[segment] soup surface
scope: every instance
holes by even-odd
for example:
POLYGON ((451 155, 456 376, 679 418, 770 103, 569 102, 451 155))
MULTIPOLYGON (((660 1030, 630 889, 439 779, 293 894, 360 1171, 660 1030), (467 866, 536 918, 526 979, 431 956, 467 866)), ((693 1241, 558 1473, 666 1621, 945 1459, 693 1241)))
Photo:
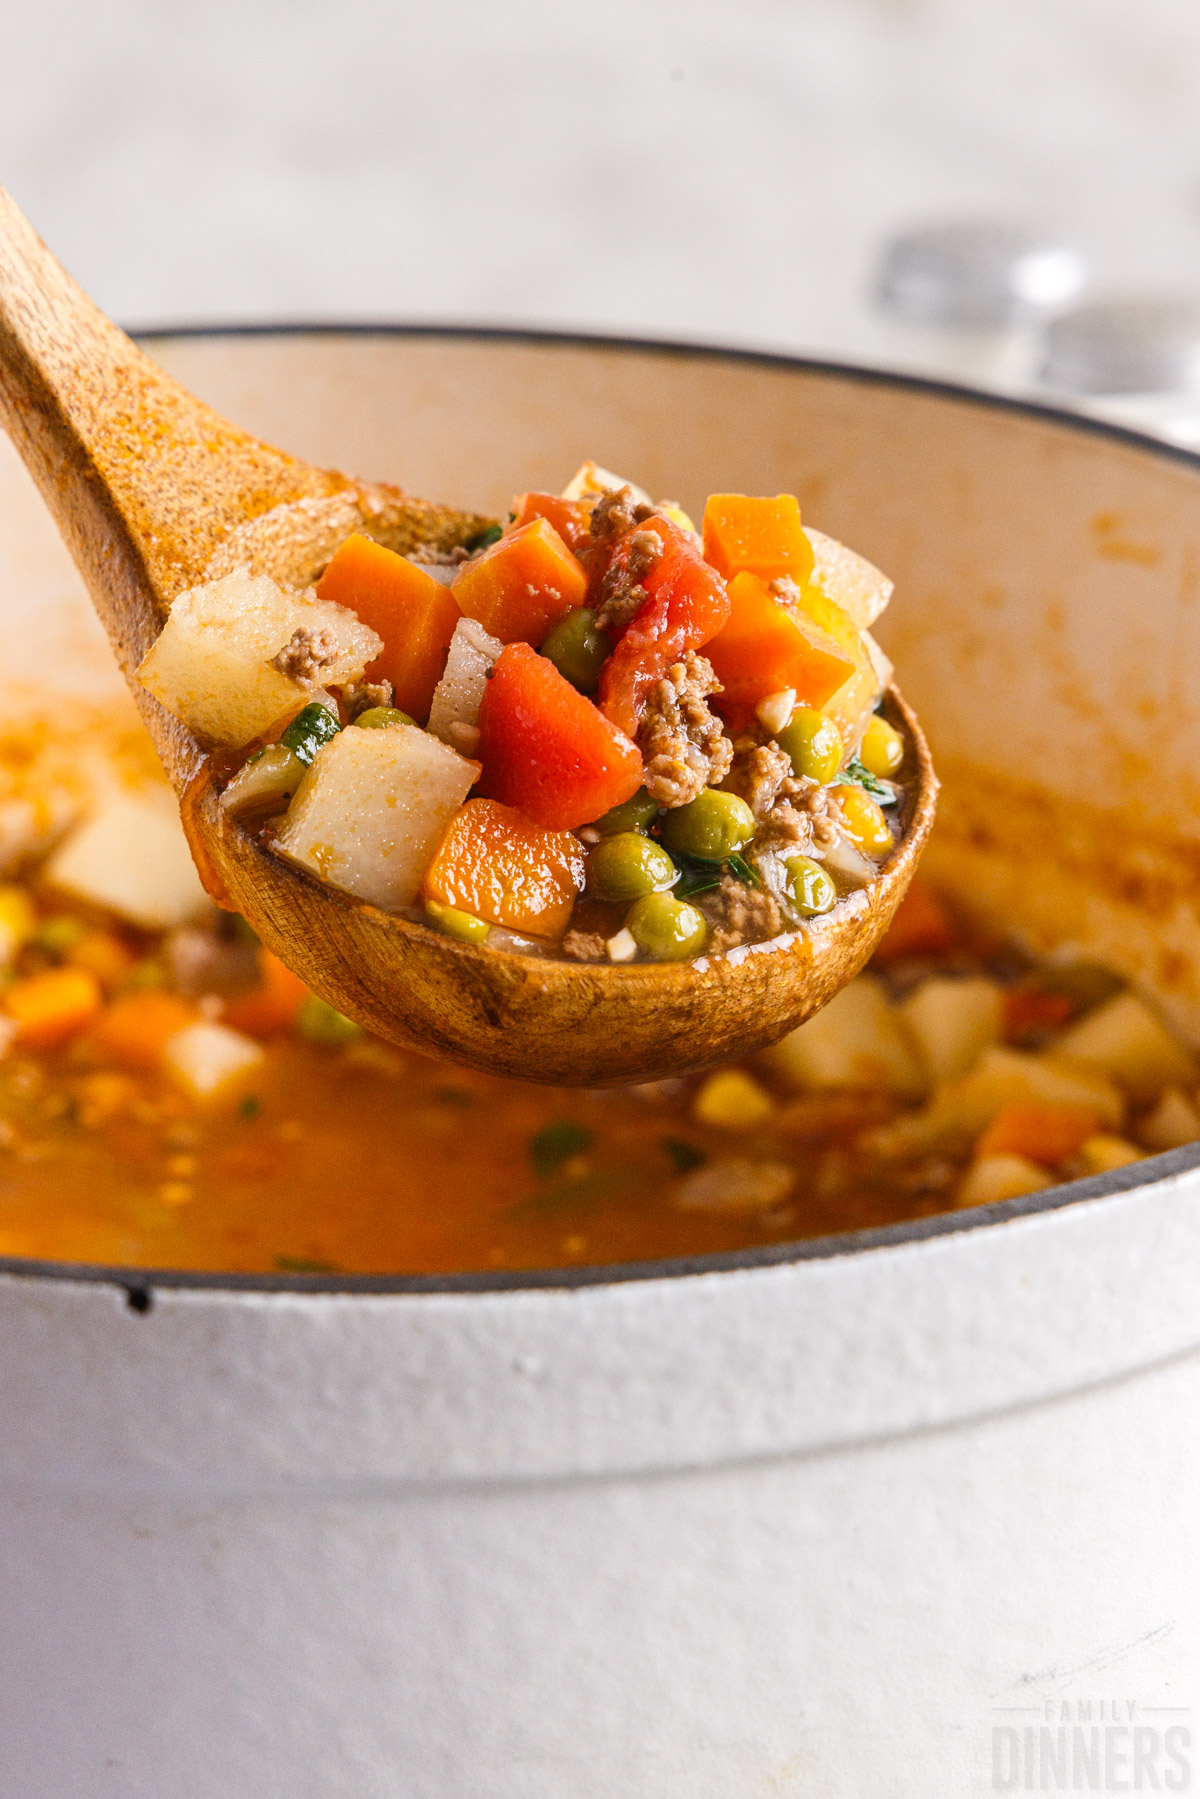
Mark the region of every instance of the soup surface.
POLYGON ((0 736, 0 946, 5 968, 0 1010, 0 1255, 228 1271, 417 1273, 603 1263, 723 1251, 878 1225, 1024 1193, 1199 1138, 1196 1061, 1147 1004, 1105 971, 1084 963, 1036 964, 1010 946, 967 938, 937 895, 920 887, 906 903, 872 970, 780 1046, 750 1062, 679 1081, 608 1091, 555 1091, 472 1074, 371 1040, 312 995, 199 891, 172 805, 142 733, 122 718, 53 718, 0 736))

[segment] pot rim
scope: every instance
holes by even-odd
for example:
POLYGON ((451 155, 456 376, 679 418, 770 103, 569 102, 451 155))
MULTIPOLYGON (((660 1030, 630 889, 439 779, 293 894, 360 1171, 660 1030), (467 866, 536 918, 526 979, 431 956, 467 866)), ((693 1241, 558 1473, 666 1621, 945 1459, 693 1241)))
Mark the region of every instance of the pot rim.
MULTIPOLYGON (((1015 1200, 868 1229, 708 1255, 540 1269, 414 1275, 225 1273, 204 1270, 0 1257, 0 1277, 120 1287, 134 1310, 150 1310, 155 1287, 253 1293, 398 1295, 472 1293, 579 1288, 751 1270, 857 1254, 995 1226, 1012 1220, 1106 1199, 1200 1167, 1200 1142, 1101 1174, 1051 1187, 1015 1200)), ((1121 424, 1039 400, 991 391, 965 383, 876 366, 708 342, 620 336, 579 330, 431 321, 262 321, 250 323, 146 325, 132 332, 137 341, 326 337, 421 338, 594 349, 721 361, 797 372, 904 391, 988 409, 1099 437, 1200 474, 1200 454, 1121 424)))

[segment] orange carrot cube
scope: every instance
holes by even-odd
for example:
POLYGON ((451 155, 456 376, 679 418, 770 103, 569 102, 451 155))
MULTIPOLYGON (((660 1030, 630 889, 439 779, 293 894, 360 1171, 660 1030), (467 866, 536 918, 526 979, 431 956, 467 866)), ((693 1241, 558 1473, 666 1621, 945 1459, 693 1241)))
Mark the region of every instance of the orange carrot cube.
POLYGON ((556 494, 536 491, 515 495, 513 503, 514 518, 510 534, 538 518, 546 519, 574 554, 591 548, 588 510, 578 502, 565 499, 556 494))
POLYGON ((1102 1129, 1102 1122, 1096 1114, 1075 1106, 1040 1104, 1013 1104, 999 1112, 978 1139, 975 1154, 979 1157, 1007 1154, 1021 1155, 1044 1166, 1053 1168, 1077 1154, 1085 1141, 1102 1129))
POLYGON ((779 604, 762 577, 749 572, 738 574, 727 584, 731 613, 723 629, 704 648, 725 691, 716 703, 732 723, 741 723, 763 698, 786 689, 794 689, 799 703, 821 709, 855 672, 855 657, 798 607, 779 604))
POLYGON ((585 603, 588 583, 584 569, 546 518, 539 516, 501 539, 460 573, 451 591, 462 613, 480 623, 490 633, 505 643, 523 641, 536 648, 560 619, 585 603))
POLYGON ((102 1007, 102 994, 99 982, 90 971, 74 968, 59 968, 18 980, 5 991, 3 998, 6 1013, 18 1025, 18 1041, 32 1048, 50 1048, 63 1043, 87 1025, 102 1007))
POLYGON ((357 533, 341 544, 317 585, 318 597, 347 607, 382 638, 385 650, 366 668, 366 680, 391 682, 395 690, 395 705, 420 722, 428 717, 433 691, 442 674, 450 641, 461 614, 449 590, 419 565, 357 533))
POLYGON ((259 953, 260 986, 230 1001, 222 1015, 222 1021, 235 1029, 257 1036, 267 1036, 292 1029, 299 1009, 310 991, 305 982, 270 951, 263 949, 259 953))
POLYGON ((573 833, 544 830, 515 809, 486 798, 468 801, 453 818, 426 873, 422 897, 527 935, 557 941, 567 927, 577 894, 584 888, 585 852, 573 833))
POLYGON ((807 581, 813 566, 813 550, 802 528, 799 504, 794 496, 754 497, 735 494, 715 494, 708 498, 702 523, 704 558, 721 573, 730 578, 746 571, 767 581, 789 575, 798 585, 807 581))
POLYGON ((196 1021, 196 1011, 176 994, 151 989, 118 997, 97 1018, 89 1034, 91 1045, 106 1058, 124 1068, 136 1071, 150 1071, 157 1068, 166 1042, 180 1030, 196 1021))

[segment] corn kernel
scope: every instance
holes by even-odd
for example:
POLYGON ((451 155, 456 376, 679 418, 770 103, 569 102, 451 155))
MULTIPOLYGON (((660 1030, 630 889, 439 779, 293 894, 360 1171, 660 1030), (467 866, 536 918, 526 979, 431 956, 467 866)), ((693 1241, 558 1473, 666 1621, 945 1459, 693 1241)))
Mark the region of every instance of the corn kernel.
POLYGON ((35 932, 36 920, 32 904, 24 889, 15 885, 0 886, 0 964, 7 963, 17 951, 35 932))
POLYGON ((891 832, 882 810, 873 797, 862 788, 852 784, 842 784, 835 791, 843 828, 852 842, 867 854, 878 857, 888 852, 892 846, 891 832))
POLYGON ((904 759, 904 742, 899 732, 877 713, 868 721, 859 749, 859 758, 870 773, 880 778, 887 778, 895 774, 904 759))
POLYGON ((1132 1144, 1115 1134, 1101 1133, 1086 1140, 1082 1146, 1080 1155, 1089 1173, 1104 1173, 1143 1159, 1143 1154, 1132 1144))
POLYGON ((748 1129, 765 1122, 774 1113, 774 1101, 758 1082, 742 1071, 728 1068, 709 1076, 698 1091, 693 1104, 693 1114, 699 1122, 718 1128, 735 1130, 748 1129))

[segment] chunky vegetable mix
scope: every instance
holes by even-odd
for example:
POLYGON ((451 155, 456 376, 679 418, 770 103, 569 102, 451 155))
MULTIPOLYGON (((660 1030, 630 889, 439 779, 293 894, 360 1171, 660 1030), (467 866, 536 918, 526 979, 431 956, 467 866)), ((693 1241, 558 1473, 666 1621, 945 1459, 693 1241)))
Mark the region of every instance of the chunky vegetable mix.
POLYGON ((870 563, 803 524, 794 496, 710 495, 699 529, 674 501, 660 501, 588 462, 562 493, 517 494, 507 524, 452 552, 407 544, 405 553, 355 534, 338 546, 314 591, 288 594, 267 579, 238 573, 181 595, 139 676, 221 759, 224 807, 280 855, 327 883, 470 944, 592 962, 679 961, 817 929, 850 890, 871 884, 899 837, 908 800, 905 739, 885 714, 890 665, 868 631, 892 588, 870 563))
MULTIPOLYGON (((6 825, 0 881, 0 1255, 219 1270, 407 1273, 604 1263, 737 1250, 1012 1198, 1200 1139, 1200 1065, 1151 1004, 1104 969, 1080 961, 1038 962, 967 933, 931 887, 911 888, 870 970, 771 1052, 698 1077, 621 1090, 561 1093, 448 1068, 373 1040, 315 995, 202 892, 148 744, 139 736, 108 756, 111 777, 90 788, 81 775, 103 746, 98 728, 70 740, 57 716, 42 733, 0 736, 0 806, 6 825)), ((754 813, 740 795, 707 787, 648 832, 659 812, 641 789, 598 820, 592 847, 491 797, 454 798, 448 828, 421 874, 435 927, 468 942, 521 923, 554 941, 574 902, 583 862, 638 956, 687 957, 710 929, 703 907, 729 868, 752 894, 754 813)), ((819 916, 834 883, 823 862, 799 850, 785 859, 795 907, 819 916)), ((341 741, 386 742, 387 727, 345 730, 314 749, 311 767, 341 741)), ((863 735, 859 756, 887 779, 888 742, 863 735)), ((299 757, 313 737, 305 725, 286 753, 299 757)))

